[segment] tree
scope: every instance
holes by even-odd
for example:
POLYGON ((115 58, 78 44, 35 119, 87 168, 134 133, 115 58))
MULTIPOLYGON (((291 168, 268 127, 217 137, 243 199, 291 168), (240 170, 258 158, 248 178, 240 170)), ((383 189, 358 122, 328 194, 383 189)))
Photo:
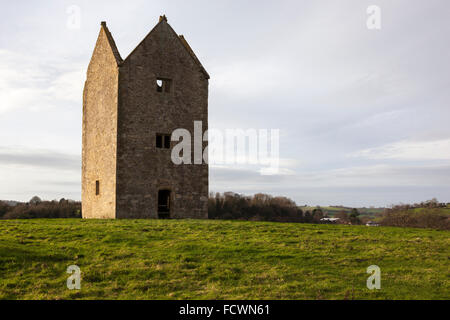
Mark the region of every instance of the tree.
POLYGON ((0 218, 4 216, 10 209, 10 207, 6 202, 0 201, 0 218))
POLYGON ((312 219, 310 211, 307 210, 304 214, 304 222, 308 223, 313 221, 312 220, 312 219))
POLYGON ((353 224, 361 224, 361 222, 359 218, 357 217, 360 215, 357 209, 355 208, 354 207, 351 211, 349 218, 350 218, 350 222, 353 224))
POLYGON ((360 215, 357 209, 355 208, 354 207, 351 211, 350 216, 351 218, 355 218, 359 216, 360 215))
POLYGON ((42 202, 42 199, 40 197, 36 196, 35 196, 31 198, 29 202, 31 204, 38 204, 42 202))
POLYGON ((335 218, 339 218, 341 220, 338 222, 345 223, 349 221, 349 220, 347 212, 346 212, 342 210, 343 211, 338 212, 335 216, 335 218))
POLYGON ((324 215, 323 216, 323 212, 322 209, 318 208, 314 208, 316 209, 313 209, 312 213, 313 217, 313 220, 317 222, 321 220, 319 219, 322 219, 324 215))
POLYGON ((438 207, 438 200, 435 198, 430 199, 432 200, 427 200, 425 203, 425 207, 431 208, 435 208, 438 207))

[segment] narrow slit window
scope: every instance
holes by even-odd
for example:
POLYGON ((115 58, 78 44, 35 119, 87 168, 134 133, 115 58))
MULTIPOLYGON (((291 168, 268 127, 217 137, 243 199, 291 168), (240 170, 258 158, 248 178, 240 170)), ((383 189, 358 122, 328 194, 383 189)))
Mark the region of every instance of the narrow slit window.
POLYGON ((95 189, 96 195, 99 195, 100 193, 100 183, 98 179, 95 184, 95 189))
POLYGON ((162 148, 163 146, 163 136, 161 134, 157 134, 156 137, 156 148, 162 148))
POLYGON ((170 149, 170 142, 171 138, 170 135, 165 135, 164 138, 164 148, 169 149, 170 149))
POLYGON ((156 83, 156 88, 157 92, 161 92, 170 93, 171 91, 172 84, 172 80, 170 79, 161 78, 157 78, 156 83))
POLYGON ((156 148, 165 149, 170 149, 171 143, 171 135, 167 134, 156 134, 156 148))

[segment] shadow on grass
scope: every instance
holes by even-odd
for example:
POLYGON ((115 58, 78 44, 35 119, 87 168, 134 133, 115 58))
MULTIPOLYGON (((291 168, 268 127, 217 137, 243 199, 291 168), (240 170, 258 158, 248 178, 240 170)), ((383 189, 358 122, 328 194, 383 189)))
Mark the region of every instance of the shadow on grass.
POLYGON ((51 262, 60 262, 65 261, 72 260, 72 257, 57 253, 53 253, 49 254, 45 253, 38 253, 34 250, 29 250, 16 247, 7 246, 0 246, 0 258, 2 269, 7 269, 9 264, 12 262, 22 262, 31 263, 36 262, 40 263, 51 262))

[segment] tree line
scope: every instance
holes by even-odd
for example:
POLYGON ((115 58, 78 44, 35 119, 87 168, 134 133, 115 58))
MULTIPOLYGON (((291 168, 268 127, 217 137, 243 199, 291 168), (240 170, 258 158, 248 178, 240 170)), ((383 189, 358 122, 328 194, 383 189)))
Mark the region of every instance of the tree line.
POLYGON ((11 205, 4 201, 0 201, 0 219, 21 219, 44 218, 81 218, 81 202, 75 202, 77 201, 63 199, 50 201, 44 201, 36 196, 26 203, 18 203, 14 205, 11 205))
POLYGON ((416 204, 414 205, 403 204, 392 206, 392 208, 386 209, 381 215, 379 219, 380 224, 384 226, 409 227, 420 228, 429 228, 443 230, 450 230, 450 214, 445 212, 441 208, 447 208, 447 205, 440 204, 434 199, 422 203, 422 207, 416 204))
MULTIPOLYGON (((366 217, 361 218, 357 209, 353 209, 348 213, 342 210, 333 217, 340 219, 336 221, 321 220, 328 215, 319 207, 303 211, 293 200, 286 197, 276 196, 260 193, 251 196, 247 196, 231 192, 224 193, 210 193, 208 200, 208 209, 209 219, 238 220, 307 223, 332 223, 358 225, 366 222, 370 218, 366 217)), ((450 230, 450 214, 445 212, 447 205, 439 203, 435 198, 428 201, 413 205, 403 204, 392 206, 376 217, 376 222, 383 226, 430 228, 445 230, 450 230)), ((49 201, 44 201, 36 196, 25 203, 10 204, 4 201, 0 201, 0 219, 62 218, 81 218, 81 202, 64 199, 49 201)))
POLYGON ((220 193, 210 194, 208 201, 208 209, 209 219, 241 220, 262 221, 287 222, 310 223, 322 223, 321 219, 326 217, 321 208, 317 208, 304 211, 292 200, 286 197, 278 196, 272 196, 267 194, 259 193, 252 196, 246 196, 231 192, 226 192, 222 194, 220 193))
MULTIPOLYGON (((327 223, 320 220, 326 216, 320 208, 316 208, 304 211, 292 200, 286 197, 278 196, 273 196, 266 194, 259 193, 252 196, 246 196, 231 192, 227 192, 222 194, 218 193, 214 194, 210 194, 208 201, 208 209, 209 219, 238 220, 263 221, 284 222, 313 223, 327 223)), ((44 201, 35 195, 30 201, 13 205, 0 201, 0 219, 21 219, 44 218, 81 218, 81 202, 65 199, 49 201, 44 201)), ((360 224, 357 210, 353 209, 351 214, 348 215, 344 213, 340 216, 342 223, 355 224, 360 224)))

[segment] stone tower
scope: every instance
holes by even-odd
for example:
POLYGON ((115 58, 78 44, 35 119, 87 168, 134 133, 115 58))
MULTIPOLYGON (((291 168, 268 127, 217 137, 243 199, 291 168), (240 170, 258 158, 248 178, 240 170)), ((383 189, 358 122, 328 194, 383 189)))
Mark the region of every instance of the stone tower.
POLYGON ((171 141, 171 133, 178 128, 187 129, 193 136, 194 121, 201 121, 203 130, 208 129, 208 82, 209 76, 182 35, 178 36, 168 23, 166 17, 161 16, 159 22, 126 59, 122 59, 105 22, 101 23, 100 31, 88 69, 83 95, 82 201, 82 218, 207 218, 208 164, 174 164, 171 159, 171 149, 177 142, 171 141))

